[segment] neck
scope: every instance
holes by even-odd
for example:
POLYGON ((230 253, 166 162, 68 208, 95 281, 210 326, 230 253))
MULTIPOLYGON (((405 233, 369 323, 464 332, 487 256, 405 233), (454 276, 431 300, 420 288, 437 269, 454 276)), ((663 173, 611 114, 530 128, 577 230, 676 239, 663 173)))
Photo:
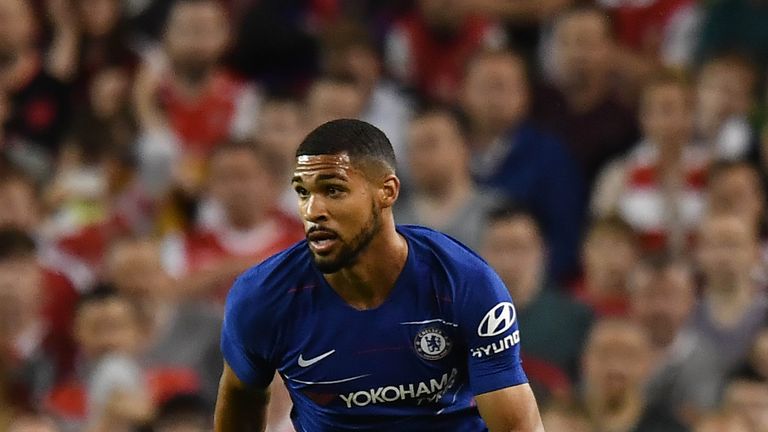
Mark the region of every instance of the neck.
POLYGON ((644 409, 643 397, 638 392, 628 392, 619 399, 611 400, 599 397, 594 397, 588 398, 587 405, 591 418, 595 419, 598 424, 597 430, 604 432, 629 432, 633 430, 641 416, 644 409))
POLYGON ((387 299, 406 263, 408 252, 408 245, 406 240, 396 232, 394 223, 390 217, 389 223, 384 222, 381 230, 371 242, 365 250, 361 252, 354 264, 335 273, 325 275, 327 282, 349 305, 359 310, 373 309, 381 305, 387 299))

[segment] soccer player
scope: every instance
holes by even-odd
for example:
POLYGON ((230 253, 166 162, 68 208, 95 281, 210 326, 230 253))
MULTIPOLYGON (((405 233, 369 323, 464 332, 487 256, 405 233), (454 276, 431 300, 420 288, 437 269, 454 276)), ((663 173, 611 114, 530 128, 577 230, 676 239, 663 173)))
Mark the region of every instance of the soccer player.
POLYGON ((401 187, 395 172, 395 158, 389 139, 378 129, 363 121, 342 119, 325 123, 310 133, 298 147, 293 180, 307 239, 247 271, 235 283, 228 297, 222 339, 225 364, 216 408, 215 425, 216 432, 264 430, 267 388, 277 369, 285 382, 293 402, 292 420, 297 431, 511 431, 544 432, 537 406, 520 363, 518 327, 513 303, 501 280, 480 257, 453 239, 421 226, 396 226, 391 212, 401 187))

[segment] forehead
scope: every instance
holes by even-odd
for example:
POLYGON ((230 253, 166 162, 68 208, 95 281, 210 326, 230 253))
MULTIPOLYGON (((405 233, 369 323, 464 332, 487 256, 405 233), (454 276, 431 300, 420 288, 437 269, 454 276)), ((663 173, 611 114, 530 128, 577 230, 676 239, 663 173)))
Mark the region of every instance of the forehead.
POLYGON ((293 181, 297 181, 324 180, 336 177, 347 180, 362 174, 360 168, 355 166, 347 153, 341 153, 339 154, 305 155, 301 155, 296 158, 293 181))

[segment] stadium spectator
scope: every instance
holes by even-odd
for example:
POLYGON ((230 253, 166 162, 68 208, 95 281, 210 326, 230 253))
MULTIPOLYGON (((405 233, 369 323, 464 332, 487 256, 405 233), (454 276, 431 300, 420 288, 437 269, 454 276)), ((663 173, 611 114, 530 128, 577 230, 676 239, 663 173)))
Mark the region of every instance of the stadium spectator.
POLYGON ((211 408, 216 396, 222 363, 219 352, 219 338, 221 326, 221 313, 209 304, 184 299, 184 293, 174 286, 174 281, 161 266, 161 254, 159 244, 153 241, 144 239, 134 240, 127 239, 114 243, 108 256, 108 274, 111 281, 119 292, 138 306, 141 317, 145 349, 140 357, 149 377, 157 384, 153 390, 157 399, 166 399, 176 393, 198 391, 211 408))
POLYGON ((461 79, 465 65, 476 52, 484 48, 497 49, 502 48, 506 43, 503 30, 495 23, 478 14, 461 1, 419 0, 414 11, 395 22, 387 35, 385 58, 387 69, 401 83, 416 90, 432 102, 451 103, 457 100, 461 84, 461 79))
POLYGON ((436 109, 423 112, 415 117, 409 129, 405 163, 411 173, 411 190, 398 201, 395 208, 396 221, 401 224, 421 224, 437 229, 455 238, 474 250, 478 249, 485 224, 485 215, 495 203, 493 196, 478 189, 472 179, 469 167, 469 156, 465 132, 454 114, 444 109, 436 109))
POLYGON ((371 37, 363 26, 353 22, 345 21, 326 29, 322 42, 325 68, 330 75, 350 76, 360 88, 364 98, 364 108, 359 118, 379 127, 389 138, 398 157, 403 158, 407 130, 412 111, 411 102, 400 90, 396 84, 384 78, 380 56, 371 37))
POLYGON ((728 213, 736 215, 747 225, 759 229, 763 228, 764 223, 766 200, 760 170, 749 162, 741 161, 722 161, 713 164, 709 171, 707 208, 710 213, 724 214, 728 213))
POLYGON ((668 407, 648 404, 644 394, 644 387, 647 383, 651 372, 652 348, 650 337, 641 325, 624 319, 608 318, 598 322, 593 326, 587 341, 583 358, 583 388, 585 405, 597 430, 618 430, 636 432, 674 432, 687 430, 669 411, 668 407))
POLYGON ((728 408, 739 414, 744 420, 747 425, 750 432, 764 432, 768 431, 768 383, 764 380, 749 376, 741 376, 737 375, 731 379, 725 391, 723 404, 728 408))
POLYGON ((756 139, 752 126, 750 117, 755 107, 758 73, 754 65, 745 58, 733 54, 717 56, 706 62, 698 73, 696 91, 696 127, 699 138, 712 152, 715 158, 731 160, 745 158, 751 151, 756 139))
POLYGON ((46 3, 54 37, 49 56, 50 69, 59 77, 75 83, 77 101, 81 103, 95 77, 103 70, 113 68, 133 69, 138 61, 136 53, 131 49, 122 12, 121 4, 118 0, 82 1, 72 2, 56 0, 46 3))
POLYGON ((211 155, 209 186, 211 199, 206 201, 200 222, 192 229, 184 233, 170 235, 166 241, 163 261, 170 274, 180 279, 179 284, 190 295, 203 295, 223 301, 234 278, 246 269, 304 237, 300 222, 277 209, 277 199, 284 188, 276 186, 280 180, 274 170, 280 163, 272 162, 273 156, 249 142, 233 142, 221 146, 211 155))
POLYGON ((0 342, 2 362, 10 369, 11 384, 16 387, 14 402, 37 404, 58 379, 70 372, 74 347, 69 336, 71 313, 68 309, 73 307, 72 302, 76 298, 70 290, 65 297, 59 292, 46 289, 45 275, 38 262, 34 240, 24 232, 13 228, 1 228, 0 233, 0 306, 0 342))
POLYGON ((597 215, 620 214, 640 235, 642 249, 646 251, 667 250, 679 255, 688 248, 693 231, 701 218, 705 203, 706 172, 709 159, 708 152, 692 144, 693 120, 693 102, 688 85, 674 74, 662 74, 646 84, 643 93, 640 116, 644 137, 635 149, 624 158, 606 167, 599 177, 593 197, 592 206, 593 213, 597 215))
POLYGON ((7 96, 9 104, 9 112, 3 124, 5 139, 4 150, 18 166, 22 167, 30 174, 40 179, 45 178, 59 152, 63 136, 68 126, 70 115, 70 86, 54 76, 46 67, 44 56, 38 51, 35 28, 39 22, 33 14, 32 5, 26 0, 1 0, 0 5, 0 93, 7 96))
POLYGON ((625 153, 638 139, 638 129, 635 116, 632 109, 619 99, 616 81, 612 75, 615 62, 612 54, 615 48, 611 33, 611 23, 600 8, 578 6, 561 13, 554 21, 552 48, 545 61, 553 64, 555 74, 550 81, 535 89, 533 103, 532 115, 535 121, 560 135, 583 170, 588 185, 591 185, 601 168, 611 159, 625 153))
POLYGON ((81 298, 76 315, 75 335, 80 347, 87 371, 85 395, 86 411, 86 431, 93 432, 129 431, 135 427, 145 424, 152 418, 154 409, 153 402, 150 398, 145 374, 138 360, 142 347, 141 317, 136 306, 109 286, 101 286, 81 298))
POLYGON ((345 118, 357 119, 362 116, 365 102, 362 90, 353 79, 347 76, 324 76, 314 81, 307 93, 305 103, 307 111, 307 128, 311 129, 334 119, 345 118))
POLYGON ((226 140, 246 138, 251 133, 253 120, 257 117, 259 97, 255 88, 223 67, 221 61, 229 44, 230 28, 224 6, 214 0, 177 0, 173 4, 168 17, 161 52, 145 61, 136 79, 134 90, 134 103, 142 135, 138 146, 146 174, 154 182, 175 184, 188 192, 200 186, 204 178, 205 159, 215 147, 226 140), (172 178, 162 178, 165 173, 170 173, 172 178))
POLYGON ((488 227, 483 237, 482 254, 503 280, 515 302, 521 335, 524 339, 521 350, 529 377, 546 391, 554 396, 567 396, 571 389, 571 382, 575 378, 580 354, 592 320, 590 312, 586 306, 576 303, 563 294, 547 272, 545 266, 546 251, 540 226, 532 213, 520 208, 505 206, 494 210, 489 214, 488 227))
MULTIPOLYGON (((265 99, 256 122, 256 128, 254 134, 255 140, 268 151, 280 157, 281 171, 287 173, 292 167, 295 157, 295 151, 305 134, 306 124, 305 111, 300 101, 288 97, 272 96, 265 99)), ((295 211, 295 193, 291 190, 291 197, 292 201, 291 212, 295 211)))
POLYGON ((575 298, 589 306, 595 314, 602 317, 611 316, 627 316, 629 309, 629 301, 628 282, 630 274, 639 256, 638 244, 635 232, 624 220, 616 216, 609 216, 594 221, 586 234, 582 249, 582 277, 574 283, 573 292, 575 298))
POLYGON ((768 308, 768 303, 765 294, 755 282, 753 272, 759 260, 759 247, 756 229, 746 224, 736 215, 720 214, 711 214, 701 224, 697 249, 697 255, 702 275, 703 297, 693 316, 692 324, 697 331, 718 348, 716 359, 721 370, 726 373, 742 362, 746 357, 754 339, 762 327, 768 308))
POLYGON ((476 55, 468 66, 462 93, 462 105, 469 118, 470 128, 471 168, 475 179, 482 186, 497 190, 502 196, 530 207, 541 219, 549 253, 549 269, 556 278, 560 278, 575 270, 583 220, 584 198, 583 180, 577 167, 560 141, 528 121, 529 88, 523 60, 512 52, 488 51, 476 55))
POLYGON ((724 377, 716 362, 717 348, 688 326, 696 304, 695 285, 693 271, 687 263, 662 255, 642 260, 633 272, 630 285, 632 317, 645 327, 652 345, 652 373, 647 388, 649 404, 667 407, 684 423, 691 424, 702 414, 716 406, 724 377))

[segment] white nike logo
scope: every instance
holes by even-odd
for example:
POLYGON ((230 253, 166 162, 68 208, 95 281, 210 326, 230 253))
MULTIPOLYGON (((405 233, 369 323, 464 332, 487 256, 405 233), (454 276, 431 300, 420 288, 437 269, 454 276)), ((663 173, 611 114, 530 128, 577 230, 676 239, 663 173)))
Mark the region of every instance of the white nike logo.
POLYGON ((335 353, 335 349, 310 359, 304 359, 301 353, 298 359, 298 365, 303 368, 308 367, 318 362, 335 353))

